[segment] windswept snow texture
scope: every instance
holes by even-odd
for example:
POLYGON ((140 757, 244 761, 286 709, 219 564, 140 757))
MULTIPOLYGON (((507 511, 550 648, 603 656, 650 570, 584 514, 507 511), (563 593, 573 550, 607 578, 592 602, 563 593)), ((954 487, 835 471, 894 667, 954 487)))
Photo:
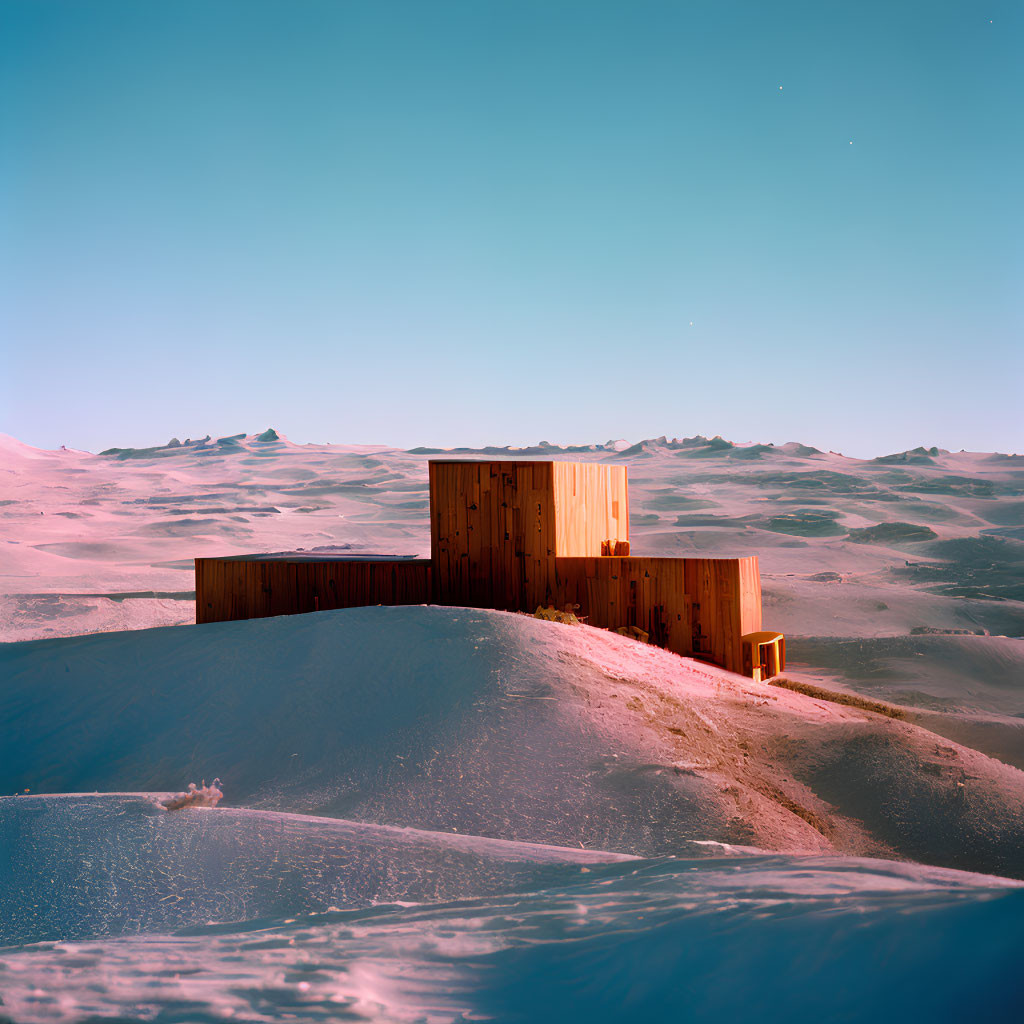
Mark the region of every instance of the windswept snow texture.
POLYGON ((803 1022, 1018 1021, 1024 990, 1019 967, 1024 891, 1001 880, 878 861, 749 855, 699 861, 664 859, 537 869, 535 883, 548 871, 547 886, 418 905, 390 905, 195 927, 178 934, 52 943, 0 951, 1 1012, 11 1021, 315 1021, 454 1022, 484 1020, 529 1024, 533 1022, 728 1021, 803 1022))
POLYGON ((171 814, 143 795, 109 795, 0 798, 0 851, 5 869, 0 896, 0 945, 168 931, 215 921, 241 921, 367 907, 383 902, 440 902, 468 895, 486 895, 547 886, 579 873, 581 865, 623 860, 622 856, 270 812, 192 808, 171 814))

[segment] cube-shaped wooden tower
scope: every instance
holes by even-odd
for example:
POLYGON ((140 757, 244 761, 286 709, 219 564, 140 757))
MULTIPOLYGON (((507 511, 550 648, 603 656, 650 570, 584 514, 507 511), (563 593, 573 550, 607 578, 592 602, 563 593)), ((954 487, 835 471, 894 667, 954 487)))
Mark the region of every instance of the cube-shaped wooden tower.
POLYGON ((550 581, 555 569, 554 559, 561 556, 598 556, 615 552, 628 553, 628 503, 625 467, 533 461, 451 462, 432 461, 429 466, 431 523, 431 552, 434 592, 448 604, 503 608, 534 608, 550 599, 550 581))

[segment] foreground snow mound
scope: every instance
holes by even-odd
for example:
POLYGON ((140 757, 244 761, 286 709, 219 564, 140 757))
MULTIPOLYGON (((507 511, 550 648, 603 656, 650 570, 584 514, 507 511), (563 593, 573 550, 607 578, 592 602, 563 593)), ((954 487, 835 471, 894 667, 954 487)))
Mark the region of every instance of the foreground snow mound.
POLYGON ((11 724, 0 754, 0 792, 178 791, 185 780, 218 774, 233 805, 644 856, 681 853, 696 839, 791 852, 831 852, 896 856, 999 875, 1024 876, 1024 773, 912 725, 738 677, 606 632, 499 612, 431 607, 373 608, 0 646, 0 719, 11 724))
POLYGON ((568 869, 547 887, 411 907, 394 906, 202 927, 178 935, 60 943, 0 951, 4 1012, 20 1022, 102 1020, 354 1020, 450 1022, 490 1018, 505 1022, 736 1021, 751 1019, 780 1024, 809 1021, 1019 1021, 1019 947, 1024 934, 1024 891, 1001 880, 884 862, 852 859, 747 856, 725 860, 653 860, 568 869))
POLYGON ((0 893, 0 944, 170 931, 211 921, 237 921, 370 906, 381 902, 438 901, 537 888, 578 876, 582 866, 624 860, 622 856, 278 813, 193 807, 167 814, 155 794, 0 798, 0 862, 5 866, 0 893))
POLYGON ((737 677, 606 632, 498 612, 440 608, 369 608, 284 618, 0 646, 1 792, 23 794, 0 799, 0 944, 27 944, 0 951, 0 1021, 158 1020, 608 1021, 681 1019, 786 1021, 1017 1020, 1022 993, 1018 965, 1024 907, 1018 882, 827 852, 892 853, 999 874, 1024 874, 1024 774, 905 722, 737 677), (180 806, 182 782, 216 771, 233 806, 180 806), (136 790, 46 797, 39 791, 136 790))

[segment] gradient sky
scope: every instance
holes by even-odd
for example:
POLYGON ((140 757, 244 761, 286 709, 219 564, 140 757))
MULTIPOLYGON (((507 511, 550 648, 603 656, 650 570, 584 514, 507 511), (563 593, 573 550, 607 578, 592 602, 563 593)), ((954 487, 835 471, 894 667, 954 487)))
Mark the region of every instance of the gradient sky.
POLYGON ((296 441, 444 445, 571 443, 700 433, 777 443, 793 439, 863 457, 932 443, 952 449, 1024 451, 1024 202, 1024 7, 1017 0, 748 2, 340 0, 0 1, 0 429, 36 446, 99 449, 275 427, 296 441))

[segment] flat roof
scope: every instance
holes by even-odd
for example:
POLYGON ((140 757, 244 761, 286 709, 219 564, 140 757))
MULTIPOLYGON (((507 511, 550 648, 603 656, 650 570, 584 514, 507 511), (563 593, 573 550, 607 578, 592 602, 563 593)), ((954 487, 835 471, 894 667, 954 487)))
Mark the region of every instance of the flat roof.
POLYGON ((583 460, 559 460, 543 457, 534 458, 519 456, 512 456, 504 457, 496 456, 488 458, 458 458, 428 459, 428 464, 512 464, 519 463, 531 465, 558 462, 566 462, 581 463, 583 460))
POLYGON ((430 562, 429 558, 411 555, 402 555, 352 552, 345 550, 307 551, 300 550, 291 552, 258 553, 238 555, 212 556, 202 556, 200 560, 235 561, 278 561, 301 562, 392 562, 403 563, 430 562))

